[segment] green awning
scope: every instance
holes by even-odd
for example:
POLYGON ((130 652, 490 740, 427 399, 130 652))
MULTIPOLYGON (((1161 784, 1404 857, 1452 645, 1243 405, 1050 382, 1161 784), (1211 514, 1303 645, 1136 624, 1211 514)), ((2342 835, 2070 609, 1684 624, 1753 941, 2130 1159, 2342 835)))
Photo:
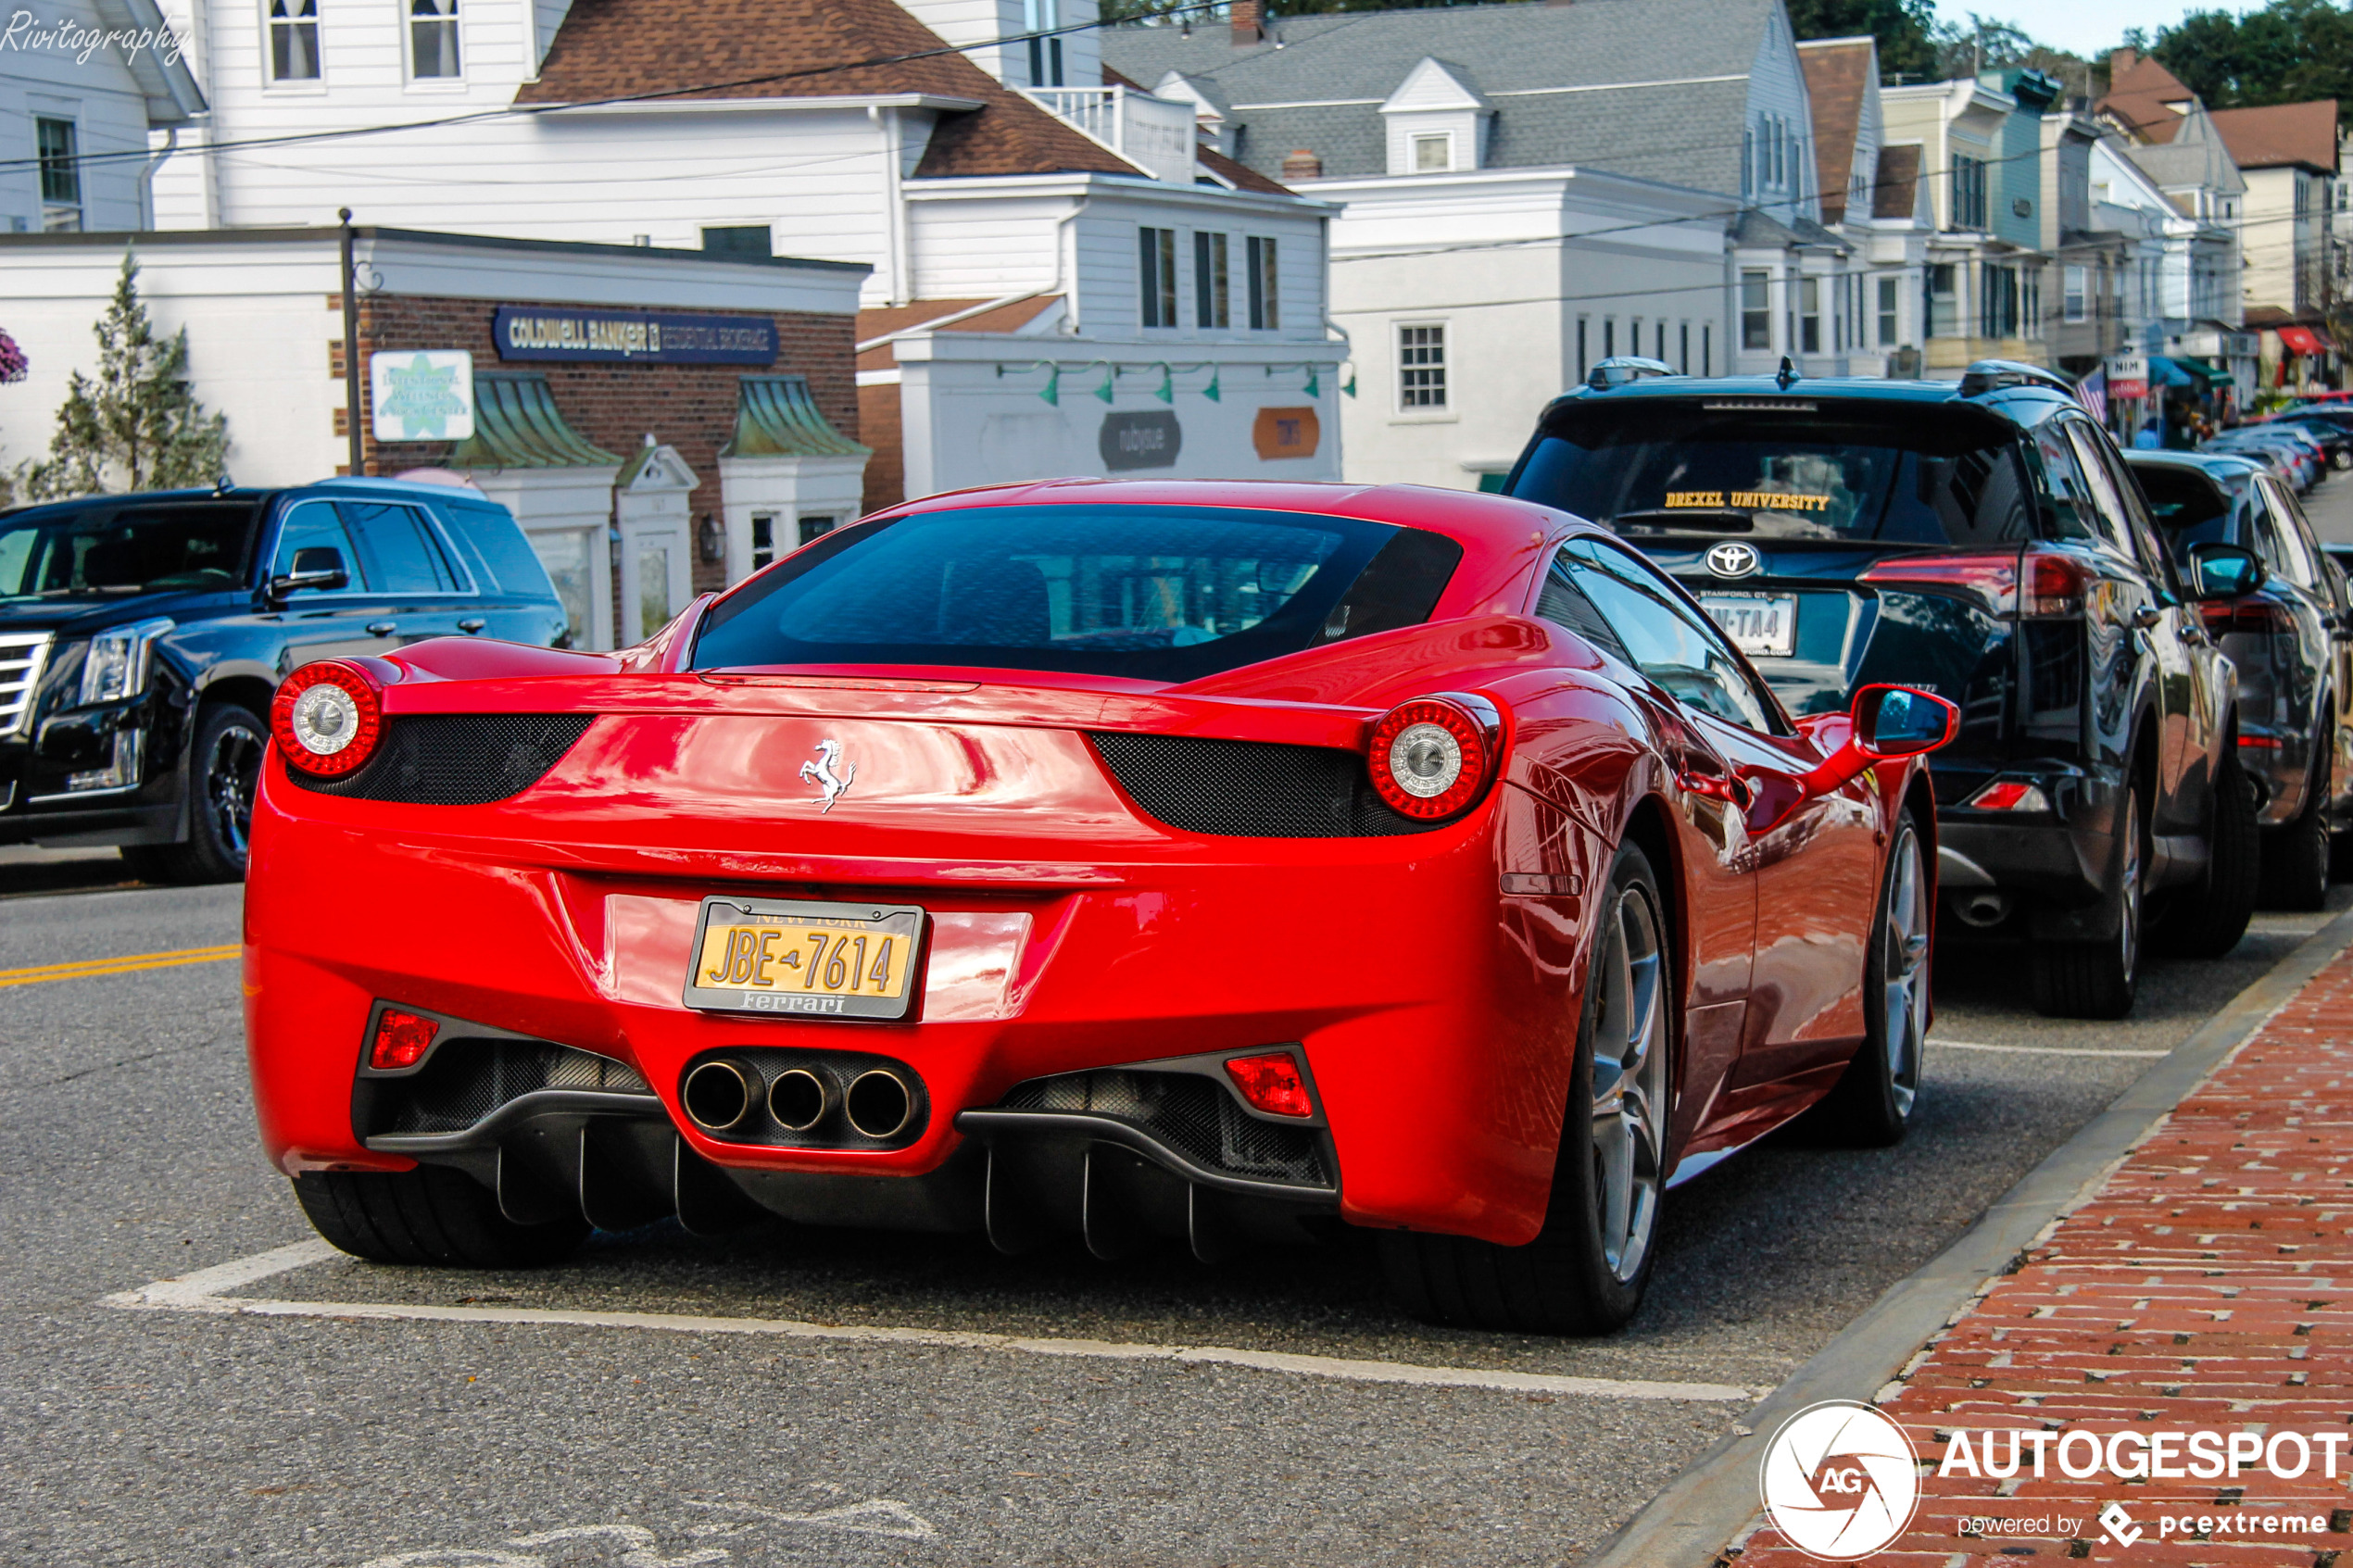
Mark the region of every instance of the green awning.
POLYGON ((869 457, 872 449, 847 438, 835 430, 816 406, 805 376, 788 375, 744 376, 739 383, 737 420, 733 438, 721 450, 721 457, 869 457))
POLYGON ((568 424, 557 407, 545 372, 485 371, 475 374, 475 433, 455 447, 448 461, 453 469, 540 469, 615 466, 623 458, 589 443, 568 424))

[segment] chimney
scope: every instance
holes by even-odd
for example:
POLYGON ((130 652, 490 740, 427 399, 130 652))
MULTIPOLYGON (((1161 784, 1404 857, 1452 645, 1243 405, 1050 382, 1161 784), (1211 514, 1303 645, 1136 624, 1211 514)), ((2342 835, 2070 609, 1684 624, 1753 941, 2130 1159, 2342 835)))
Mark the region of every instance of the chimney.
POLYGON ((1287 183, 1322 179, 1323 175, 1322 160, 1311 149, 1295 149, 1287 155, 1281 166, 1281 180, 1287 183))
POLYGON ((2112 50, 2108 57, 2112 82, 2116 76, 2131 70, 2136 65, 2138 57, 2136 50, 2127 47, 2112 50))
POLYGON ((1232 0, 1229 9, 1232 45, 1236 47, 1253 46, 1262 41, 1264 31, 1262 24, 1262 0, 1232 0))

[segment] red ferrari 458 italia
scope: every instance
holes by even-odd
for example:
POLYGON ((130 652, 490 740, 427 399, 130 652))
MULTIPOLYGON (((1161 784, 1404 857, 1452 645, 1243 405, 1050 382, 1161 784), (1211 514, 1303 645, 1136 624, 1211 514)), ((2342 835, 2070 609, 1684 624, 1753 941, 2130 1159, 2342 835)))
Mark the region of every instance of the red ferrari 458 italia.
POLYGON ((1107 1259, 1166 1239, 1203 1257, 1350 1224, 1374 1229, 1403 1303, 1435 1320, 1526 1331, 1604 1332, 1638 1309, 1666 1189, 1803 1112, 1856 1144, 1897 1139, 1915 1102, 1928 1010, 1935 819, 1920 757, 1952 734, 1957 710, 1931 694, 1870 687, 1849 713, 1796 721, 1685 592, 1601 529, 1519 500, 1408 487, 1067 480, 936 496, 828 534, 616 656, 448 640, 302 667, 282 684, 254 823, 245 960, 249 1052, 263 1141, 321 1235, 365 1259, 493 1267, 553 1260, 585 1236, 672 1216, 698 1234, 757 1221, 977 1232, 1011 1253, 1072 1236, 1107 1259))

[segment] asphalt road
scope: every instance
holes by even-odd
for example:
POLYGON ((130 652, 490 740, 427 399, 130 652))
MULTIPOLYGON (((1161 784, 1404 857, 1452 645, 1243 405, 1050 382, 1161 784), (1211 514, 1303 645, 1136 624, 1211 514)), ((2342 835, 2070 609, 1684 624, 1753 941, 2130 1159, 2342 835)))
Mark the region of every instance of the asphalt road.
MULTIPOLYGON (((1369 1250, 1354 1244, 1214 1272, 1171 1257, 1111 1267, 1071 1254, 1002 1261, 976 1243, 772 1228, 717 1244, 661 1225, 597 1239, 570 1265, 534 1275, 384 1270, 339 1258, 277 1273, 235 1293, 297 1301, 669 1312, 1269 1351, 1615 1380, 1600 1393, 1402 1386, 1225 1364, 707 1331, 122 1310, 102 1298, 308 1238, 288 1192, 257 1153, 242 1059, 236 964, 221 960, 0 986, 0 1562, 63 1565, 258 1563, 344 1568, 578 1568, 693 1563, 1531 1564, 1573 1562, 1743 1412, 1741 1399, 1626 1399, 1626 1381, 1771 1386, 1895 1280, 1956 1237, 1987 1204, 2166 1050, 2326 917, 2269 916, 2229 960, 2158 968, 2135 1020, 2118 1025, 2054 1024, 2014 1002, 2014 960, 1947 966, 1921 1116, 1904 1147, 1866 1153, 1774 1143, 1671 1194, 1653 1297, 1634 1330, 1606 1341, 1558 1341, 1427 1329, 1385 1304, 1369 1250)), ((0 900, 0 971, 234 943, 236 889, 36 892, 0 900)), ((0 862, 0 888, 52 872, 0 862)))

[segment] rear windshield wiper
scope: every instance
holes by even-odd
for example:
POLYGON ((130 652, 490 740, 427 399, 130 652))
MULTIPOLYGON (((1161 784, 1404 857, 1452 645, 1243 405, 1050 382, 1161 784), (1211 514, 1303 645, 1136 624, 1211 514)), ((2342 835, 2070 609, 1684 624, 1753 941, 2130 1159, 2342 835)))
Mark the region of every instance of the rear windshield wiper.
POLYGON ((1755 522, 1750 513, 1730 508, 1673 508, 1624 512, 1613 519, 1615 527, 1650 533, 1681 532, 1707 533, 1753 533, 1755 522))

